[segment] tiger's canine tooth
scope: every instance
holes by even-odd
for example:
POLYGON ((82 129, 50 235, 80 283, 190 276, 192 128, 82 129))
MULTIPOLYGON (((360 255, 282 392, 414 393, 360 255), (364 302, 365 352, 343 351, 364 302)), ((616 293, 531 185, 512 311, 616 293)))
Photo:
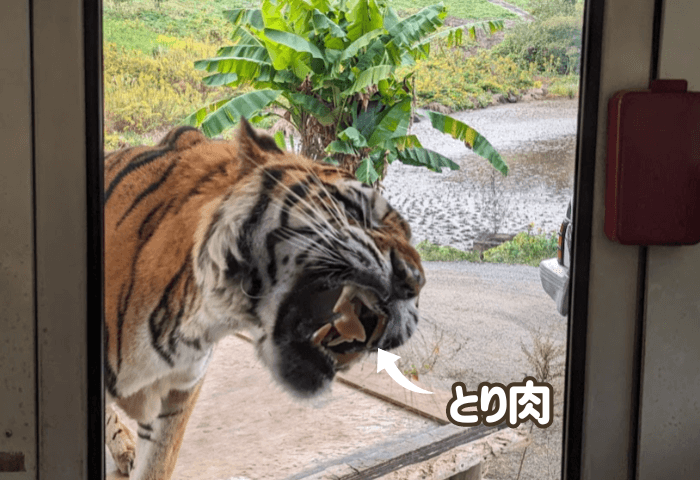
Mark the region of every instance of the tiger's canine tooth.
POLYGON ((355 295, 358 290, 357 286, 349 285, 345 285, 333 309, 333 313, 337 313, 340 312, 340 308, 344 305, 349 304, 355 295))
POLYGON ((350 301, 340 305, 339 311, 342 313, 342 316, 334 322, 334 326, 343 339, 350 341, 357 340, 363 343, 366 339, 366 333, 364 327, 355 312, 353 304, 350 301))
POLYGON ((376 307, 377 297, 371 292, 363 290, 358 289, 356 293, 356 297, 360 299, 365 306, 377 314, 376 307))
POLYGON ((323 340, 326 336, 332 327, 331 323, 327 323, 314 332, 311 339, 313 344, 319 346, 323 340))
POLYGON ((378 315, 377 320, 377 324, 372 334, 370 339, 367 343, 368 346, 372 347, 375 343, 381 336, 383 334, 386 327, 386 317, 383 315, 378 315))

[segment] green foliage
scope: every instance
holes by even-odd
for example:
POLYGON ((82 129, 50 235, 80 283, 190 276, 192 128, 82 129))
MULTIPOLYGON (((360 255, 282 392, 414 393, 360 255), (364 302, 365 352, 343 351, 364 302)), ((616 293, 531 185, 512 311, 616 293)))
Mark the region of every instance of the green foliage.
POLYGON ((152 53, 153 46, 156 42, 158 34, 147 28, 143 23, 136 19, 123 19, 125 20, 105 21, 103 27, 104 43, 118 45, 128 49, 134 49, 139 50, 144 53, 152 53))
POLYGON ((534 86, 533 74, 532 70, 524 70, 511 58, 494 55, 486 49, 473 56, 467 56, 459 49, 443 49, 428 59, 419 62, 415 77, 416 93, 419 105, 423 106, 433 101, 456 110, 484 107, 491 103, 493 94, 516 94, 534 86))
POLYGON ((423 261, 467 261, 475 263, 483 262, 490 263, 522 264, 537 267, 542 260, 555 257, 557 253, 557 237, 555 233, 549 234, 533 234, 529 231, 519 233, 511 240, 491 249, 484 251, 482 260, 478 251, 462 251, 452 247, 435 245, 426 240, 419 242, 415 247, 423 261))
POLYGON ((103 18, 105 40, 129 48, 135 46, 146 53, 151 53, 146 44, 135 44, 128 34, 131 29, 139 29, 135 34, 146 32, 155 37, 159 34, 180 37, 188 37, 200 42, 221 41, 228 30, 227 23, 221 13, 228 8, 243 7, 254 2, 243 0, 210 1, 194 0, 161 0, 105 0, 103 18), (126 35, 117 37, 109 31, 115 28, 125 31, 126 35))
POLYGON ((517 62, 521 68, 528 69, 531 64, 540 72, 554 72, 560 74, 578 73, 580 60, 582 27, 582 18, 578 16, 552 16, 530 23, 523 23, 516 26, 494 50, 497 55, 509 56, 517 62))
POLYGON ((529 0, 529 6, 528 10, 532 15, 541 20, 554 17, 562 16, 583 18, 582 17, 583 0, 529 0))
POLYGON ((523 264, 533 266, 538 266, 541 261, 545 259, 555 257, 557 253, 557 238, 556 234, 536 234, 534 235, 529 232, 520 232, 510 241, 502 244, 494 248, 484 251, 484 262, 494 263, 523 264))
MULTIPOLYGON (((446 6, 448 15, 462 19, 517 18, 517 15, 506 9, 497 5, 491 3, 486 0, 446 0, 442 3, 446 6)), ((432 4, 434 0, 391 0, 389 3, 392 8, 402 13, 412 14, 423 8, 432 4)))
MULTIPOLYGON (((195 62, 196 68, 210 74, 203 81, 208 86, 222 85, 235 88, 249 85, 255 90, 243 99, 232 96, 201 108, 186 118, 185 123, 201 126, 207 135, 214 136, 234 126, 241 116, 255 122, 267 116, 266 109, 273 106, 287 111, 290 123, 301 133, 302 153, 317 160, 328 159, 351 167, 361 181, 371 184, 383 176, 386 164, 396 160, 438 171, 444 167, 455 169, 459 167, 444 156, 425 149, 408 131, 414 101, 409 82, 417 61, 429 57, 432 42, 445 36, 450 44, 459 43, 465 31, 472 38, 477 27, 492 32, 503 28, 502 21, 486 22, 457 28, 441 29, 447 12, 442 4, 429 6, 401 20, 385 0, 263 0, 260 9, 236 9, 225 12, 226 18, 233 24, 232 45, 220 48, 216 56, 195 62)), ((453 118, 436 118, 432 120, 433 127, 463 141, 505 175, 507 168, 501 157, 486 140, 470 127, 453 118)))
POLYGON ((532 0, 510 0, 507 2, 518 7, 523 10, 530 12, 531 8, 532 0))
POLYGON ((425 240, 418 243, 415 247, 421 257, 421 261, 461 261, 480 262, 480 257, 478 252, 465 252, 452 247, 435 245, 426 240, 425 240))
POLYGON ((563 96, 574 99, 578 94, 580 79, 578 75, 571 74, 569 75, 556 77, 549 86, 549 93, 555 96, 563 96))
MULTIPOLYGON (((166 0, 157 5, 154 0, 104 0, 105 70, 105 141, 107 149, 150 142, 201 105, 232 95, 233 90, 225 88, 208 88, 227 84, 227 77, 210 78, 202 85, 203 72, 193 72, 191 66, 195 60, 214 55, 221 40, 229 34, 231 24, 221 15, 225 8, 242 7, 250 3, 245 0, 166 0), (164 76, 163 82, 155 80, 164 76)), ((400 78, 414 72, 407 82, 408 89, 415 85, 416 103, 419 107, 435 101, 456 110, 484 107, 491 103, 493 93, 521 93, 528 88, 546 85, 550 95, 574 97, 577 93, 579 80, 577 75, 560 76, 556 72, 556 65, 551 61, 542 72, 537 72, 534 64, 524 69, 510 57, 503 57, 484 51, 468 57, 464 48, 449 48, 446 38, 431 42, 429 57, 417 61, 415 66, 402 67, 393 74, 400 78)), ((408 136, 395 142, 405 150, 397 150, 407 162, 414 153, 407 149, 421 146, 414 136, 408 136)), ((297 92, 297 100, 308 109, 314 108, 313 97, 297 92)), ((352 155, 356 150, 351 143, 339 141, 332 146, 352 155)), ((368 47, 376 34, 371 34, 355 44, 358 52, 368 47)), ((277 116, 259 117, 257 125, 263 128, 271 126, 277 116)), ((449 13, 453 15, 461 0, 445 1, 449 13)), ((384 159, 379 156, 372 158, 376 173, 384 165, 384 159)), ((393 0, 391 5, 403 12, 411 10, 393 0)), ((330 110, 319 108, 318 118, 327 124, 324 116, 330 110)), ((420 0, 410 5, 425 6, 434 0, 420 0)), ((251 91, 250 86, 235 89, 243 94, 251 91)), ((311 19, 323 26, 323 16, 316 16, 311 19)), ((346 49, 346 56, 353 52, 346 49)))
POLYGON ((141 133, 165 126, 176 124, 197 105, 213 100, 218 92, 202 85, 202 74, 192 69, 192 64, 195 59, 213 52, 215 48, 205 44, 193 41, 184 41, 160 35, 156 38, 158 48, 154 54, 146 54, 139 50, 129 50, 107 42, 104 47, 105 126, 108 133, 128 132, 141 133))

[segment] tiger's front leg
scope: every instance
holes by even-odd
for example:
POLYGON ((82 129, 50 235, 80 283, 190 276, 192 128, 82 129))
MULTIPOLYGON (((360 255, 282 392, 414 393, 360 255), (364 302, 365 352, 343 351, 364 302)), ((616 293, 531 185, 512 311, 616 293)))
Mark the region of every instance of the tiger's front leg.
POLYGON ((136 437, 132 431, 122 422, 117 412, 110 404, 105 407, 105 442, 110 452, 119 471, 124 475, 129 475, 134 466, 136 442, 136 437))
POLYGON ((137 455, 135 465, 135 469, 130 476, 130 480, 166 480, 170 479, 175 467, 178 455, 183 439, 186 426, 200 392, 203 382, 203 378, 193 387, 187 391, 172 390, 162 399, 160 412, 155 419, 148 423, 138 423, 138 431, 137 455))

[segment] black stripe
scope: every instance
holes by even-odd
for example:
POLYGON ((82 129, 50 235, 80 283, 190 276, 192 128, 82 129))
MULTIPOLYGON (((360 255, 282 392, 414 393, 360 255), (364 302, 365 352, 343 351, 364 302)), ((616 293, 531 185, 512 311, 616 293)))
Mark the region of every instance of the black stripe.
POLYGON ((277 260, 275 248, 279 243, 285 239, 286 235, 282 234, 279 229, 275 229, 266 237, 266 248, 268 256, 268 262, 267 273, 270 280, 270 285, 272 286, 276 285, 277 279, 277 260))
POLYGON ((252 209, 250 214, 243 224, 242 229, 242 234, 238 239, 237 245, 243 259, 248 264, 252 264, 251 249, 254 234, 263 218, 266 211, 270 203, 270 197, 269 193, 282 179, 285 171, 277 169, 263 170, 262 189, 256 203, 252 209))
POLYGON ((201 343, 200 339, 191 339, 181 338, 181 341, 186 345, 191 348, 193 348, 199 351, 202 349, 201 343))
POLYGON ((190 126, 181 126, 171 131, 159 142, 158 146, 169 146, 173 147, 182 134, 192 131, 199 132, 197 128, 190 126))
POLYGON ((141 201, 149 195, 157 190, 167 179, 172 172, 178 162, 174 160, 159 179, 151 184, 144 190, 138 195, 127 210, 117 222, 116 226, 119 227, 122 222, 133 210, 141 201))
POLYGON ((116 437, 119 433, 123 433, 121 432, 124 430, 120 429, 118 431, 113 434, 112 441, 114 441, 116 437))
POLYGON ((150 438, 150 435, 143 434, 139 431, 140 432, 137 432, 138 437, 148 441, 154 442, 155 441, 150 438))
MULTIPOLYGON (((221 218, 222 214, 222 210, 220 207, 213 215, 203 239, 198 256, 198 264, 201 270, 204 268, 204 263, 206 248, 209 241, 214 231, 216 226, 219 222, 221 218)), ((226 200, 224 198, 224 203, 226 200)))
POLYGON ((134 259, 134 263, 132 266, 132 271, 129 285, 128 285, 126 293, 124 293, 124 285, 121 286, 117 311, 117 372, 120 371, 122 360, 122 336, 123 326, 125 319, 127 309, 128 311, 130 297, 135 278, 135 265, 136 261, 134 259))
POLYGON ((331 193, 335 199, 339 201, 343 204, 345 208, 346 214, 363 226, 367 223, 365 212, 362 205, 351 199, 347 197, 337 190, 331 193))
POLYGON ((177 410, 175 411, 174 411, 166 413, 162 413, 157 416, 157 418, 166 418, 178 415, 182 413, 184 411, 182 410, 177 410))
POLYGON ((295 260, 295 264, 298 266, 303 264, 306 260, 308 258, 311 247, 309 247, 298 255, 295 260))
POLYGON ((396 252, 393 248, 390 253, 390 257, 393 273, 394 278, 401 282, 405 282, 408 277, 408 273, 403 264, 397 258, 396 252))
POLYGON ((111 396, 115 398, 119 398, 116 388, 116 375, 114 371, 109 363, 109 331, 106 327, 104 330, 104 356, 103 354, 104 362, 104 380, 105 386, 108 392, 111 396))
POLYGON ((174 200, 170 200, 167 204, 160 203, 153 208, 144 218, 138 230, 138 237, 143 240, 139 246, 139 251, 155 232, 160 225, 161 222, 172 206, 174 200))
POLYGON ((226 165, 230 162, 229 161, 223 162, 216 166, 206 174, 199 178, 192 188, 184 195, 180 196, 180 202, 175 210, 175 214, 179 213, 183 206, 194 196, 200 194, 200 187, 201 187, 213 179, 218 176, 223 176, 227 175, 226 165))
MULTIPOLYGON (((187 258, 183 264, 167 285, 164 290, 160 300, 157 306, 151 313, 149 317, 149 324, 151 336, 151 342, 153 347, 160 356, 172 367, 174 364, 172 357, 171 352, 167 351, 161 346, 160 339, 163 334, 165 329, 170 323, 172 313, 170 309, 170 305, 171 295, 180 278, 188 265, 187 258), (160 313, 160 321, 157 320, 160 313)), ((178 315, 182 312, 181 308, 178 315)))
POLYGON ((143 424, 139 422, 137 422, 138 427, 150 432, 151 431, 153 431, 153 429, 151 425, 149 424, 143 424))
POLYGON ((105 193, 104 200, 105 204, 109 199, 114 190, 125 177, 137 169, 159 159, 164 155, 174 150, 176 141, 185 131, 197 130, 192 127, 180 127, 169 135, 166 139, 166 144, 161 143, 161 147, 154 150, 149 150, 131 160, 115 177, 110 184, 105 193))
POLYGON ((308 178, 307 181, 298 183, 294 185, 290 188, 291 192, 287 194, 280 216, 280 225, 284 227, 288 226, 289 220, 289 210, 300 201, 305 198, 309 190, 308 178))
POLYGON ((115 177, 110 184, 105 193, 104 200, 106 204, 114 190, 125 177, 137 169, 154 161, 160 158, 170 151, 170 149, 162 148, 154 150, 149 150, 137 156, 128 163, 115 177))
MULTIPOLYGON (((350 237, 351 237, 365 248, 365 250, 372 254, 377 266, 382 266, 382 261, 377 252, 375 248, 374 248, 363 239, 357 236, 356 232, 350 231, 348 233, 350 237)), ((371 264, 371 260, 364 258, 362 259, 365 260, 360 262, 367 266, 371 264)), ((354 253, 359 253, 358 251, 354 253)))
POLYGON ((107 168, 107 173, 111 172, 121 161, 133 151, 136 147, 129 147, 123 149, 114 151, 109 153, 105 158, 105 165, 107 168))
POLYGON ((248 281, 250 285, 248 288, 246 293, 250 296, 251 306, 250 311, 254 312, 258 302, 260 301, 258 297, 262 289, 263 283, 258 269, 254 268, 248 272, 248 281))
POLYGON ((259 135, 244 118, 241 123, 245 129, 246 135, 256 143, 258 147, 264 151, 282 154, 283 152, 272 138, 266 135, 259 135))
POLYGON ((123 284, 120 294, 117 316, 117 373, 120 370, 122 361, 122 336, 123 326, 129 305, 130 298, 136 279, 136 271, 139 257, 144 246, 149 240, 157 228, 170 207, 172 203, 168 203, 164 208, 162 203, 153 208, 144 219, 138 231, 140 241, 133 258, 131 268, 130 279, 126 293, 123 284))
MULTIPOLYGON (((171 355, 175 353, 176 348, 179 337, 178 339, 179 328, 183 317, 185 313, 185 304, 186 296, 183 290, 183 297, 180 306, 179 310, 174 319, 174 323, 170 331, 169 339, 168 343, 169 347, 169 352, 171 355)), ((192 275, 188 275, 186 278, 185 290, 186 290, 187 282, 192 275)))

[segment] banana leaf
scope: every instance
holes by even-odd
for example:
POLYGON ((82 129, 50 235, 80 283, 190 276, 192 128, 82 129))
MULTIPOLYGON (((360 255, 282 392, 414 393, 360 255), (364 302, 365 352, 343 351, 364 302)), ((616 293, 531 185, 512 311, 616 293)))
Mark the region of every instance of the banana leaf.
POLYGON ((431 121, 432 126, 441 132, 449 135, 458 140, 463 141, 466 146, 490 162, 494 168, 505 176, 508 174, 508 166, 497 151, 494 148, 484 137, 471 127, 460 121, 446 115, 431 111, 427 111, 428 115, 431 121))
POLYGON ((372 159, 372 156, 368 156, 363 159, 356 170, 355 175, 358 180, 364 183, 368 184, 372 184, 379 179, 379 175, 375 169, 372 159))
POLYGON ((200 125, 205 135, 209 137, 215 136, 227 129, 236 125, 242 116, 248 119, 255 115, 268 105, 277 99, 282 92, 281 90, 261 90, 241 95, 224 102, 219 102, 199 110, 185 119, 184 123, 197 126, 200 125))
POLYGON ((453 170, 458 170, 459 166, 448 158, 434 151, 423 148, 412 147, 396 151, 395 154, 402 163, 410 165, 426 167, 430 170, 439 173, 444 166, 453 170))

